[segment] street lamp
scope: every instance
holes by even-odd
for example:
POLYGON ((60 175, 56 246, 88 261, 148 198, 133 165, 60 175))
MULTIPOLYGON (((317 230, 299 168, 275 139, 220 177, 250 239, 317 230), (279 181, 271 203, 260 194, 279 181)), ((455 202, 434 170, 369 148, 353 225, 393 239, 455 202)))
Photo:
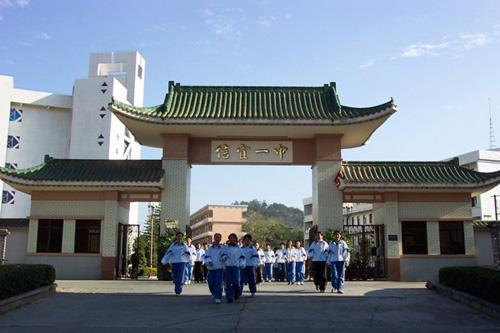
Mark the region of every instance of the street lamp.
POLYGON ((154 267, 153 266, 153 247, 154 227, 154 218, 153 220, 154 205, 150 202, 148 205, 150 217, 150 268, 154 267))

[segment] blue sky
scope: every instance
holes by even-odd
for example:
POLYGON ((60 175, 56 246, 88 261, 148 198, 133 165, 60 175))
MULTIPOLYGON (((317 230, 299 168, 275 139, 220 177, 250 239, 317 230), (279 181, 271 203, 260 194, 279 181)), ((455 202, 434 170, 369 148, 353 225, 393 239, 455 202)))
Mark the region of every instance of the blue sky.
MULTIPOLYGON (((166 1, 130 1, 0 0, 0 73, 14 76, 16 87, 70 94, 74 80, 87 76, 88 57, 90 52, 138 50, 146 58, 145 80, 145 105, 156 105, 163 101, 168 80, 174 80, 183 84, 219 85, 319 85, 336 80, 341 103, 354 106, 367 106, 379 104, 393 97, 400 110, 376 132, 366 147, 342 151, 345 160, 437 160, 473 150, 488 148, 488 97, 497 136, 500 113, 500 1, 166 1)), ((235 200, 263 199, 300 207, 303 198, 311 195, 311 173, 309 167, 213 167, 193 166, 191 210, 195 210, 206 203, 229 203, 235 200)), ((144 148, 143 158, 161 158, 157 150, 144 148)))

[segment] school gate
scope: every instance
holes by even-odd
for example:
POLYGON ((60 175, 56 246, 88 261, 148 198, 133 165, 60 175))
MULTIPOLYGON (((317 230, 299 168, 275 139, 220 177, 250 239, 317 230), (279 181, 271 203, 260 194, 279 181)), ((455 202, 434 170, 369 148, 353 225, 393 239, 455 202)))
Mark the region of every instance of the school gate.
POLYGON ((500 182, 500 173, 481 173, 459 167, 457 161, 439 162, 354 162, 342 160, 341 150, 366 145, 371 134, 398 110, 392 99, 380 105, 369 107, 353 107, 340 104, 335 82, 318 87, 260 87, 186 86, 171 81, 163 104, 148 108, 136 107, 112 98, 108 108, 126 127, 142 145, 164 149, 162 161, 102 160, 74 160, 47 158, 44 164, 21 170, 0 169, 0 178, 15 188, 32 196, 27 253, 28 262, 43 262, 55 265, 61 278, 115 278, 122 266, 119 260, 119 224, 128 224, 128 207, 130 202, 161 201, 161 229, 173 220, 183 229, 189 224, 190 168, 195 164, 308 165, 312 168, 313 219, 319 230, 343 229, 342 202, 357 202, 374 203, 375 220, 383 224, 385 276, 391 280, 420 280, 434 277, 441 266, 475 264, 474 234, 471 213, 471 196, 489 189, 500 182), (86 221, 99 224, 96 253, 75 253, 75 232, 86 221), (462 244, 451 251, 446 246, 446 232, 461 235, 462 244), (59 244, 52 246, 46 237, 59 239, 59 244), (98 272, 97 276, 88 276, 89 271, 98 272), (419 242, 425 236, 425 246, 419 242))

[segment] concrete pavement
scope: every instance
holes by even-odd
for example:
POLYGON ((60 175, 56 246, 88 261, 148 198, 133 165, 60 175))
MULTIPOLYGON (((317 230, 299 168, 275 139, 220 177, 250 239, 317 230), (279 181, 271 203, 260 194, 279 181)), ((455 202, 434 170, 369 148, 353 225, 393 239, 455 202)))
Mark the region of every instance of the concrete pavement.
POLYGON ((49 330, 53 332, 113 332, 136 331, 140 329, 183 332, 206 332, 221 331, 225 332, 276 331, 290 332, 335 331, 346 332, 363 330, 386 332, 454 331, 459 332, 500 331, 500 322, 472 309, 452 301, 425 288, 423 283, 387 282, 347 282, 345 295, 327 293, 319 294, 311 283, 301 286, 291 286, 281 283, 267 283, 258 287, 258 295, 252 299, 247 293, 237 303, 214 305, 206 284, 185 286, 183 295, 179 297, 174 296, 171 282, 149 281, 58 281, 58 294, 9 313, 0 316, 0 332, 31 332, 35 330, 49 330))

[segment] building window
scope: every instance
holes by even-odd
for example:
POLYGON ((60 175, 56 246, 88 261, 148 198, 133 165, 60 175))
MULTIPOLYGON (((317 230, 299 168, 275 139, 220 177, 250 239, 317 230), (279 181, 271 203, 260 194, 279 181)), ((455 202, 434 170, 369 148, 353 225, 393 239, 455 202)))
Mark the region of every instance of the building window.
POLYGON ((372 224, 373 224, 373 214, 369 214, 369 223, 372 224))
POLYGON ((312 215, 312 205, 307 205, 305 206, 304 207, 304 215, 312 215))
POLYGON ((101 220, 76 220, 75 237, 75 244, 74 253, 100 253, 100 246, 101 220))
POLYGON ((14 198, 15 200, 15 191, 2 190, 2 204, 13 204, 15 203, 14 198))
POLYGON ((471 198, 472 207, 478 207, 478 196, 475 196, 471 198))
POLYGON ((455 221, 451 222, 439 222, 439 228, 440 246, 441 254, 465 254, 464 231, 463 226, 463 222, 458 222, 455 221))
POLYGON ((47 219, 43 220, 39 220, 38 223, 37 246, 37 252, 60 253, 62 248, 63 222, 63 220, 58 220, 47 219))
POLYGON ((7 142, 7 148, 10 148, 19 149, 20 137, 18 136, 14 136, 8 135, 7 142))
POLYGON ((143 70, 142 66, 138 65, 138 76, 141 80, 143 76, 143 70))
POLYGON ((427 254, 427 237, 426 222, 402 222, 402 236, 403 254, 427 254))
POLYGON ((5 164, 5 168, 14 170, 18 168, 18 164, 17 163, 13 163, 7 162, 5 164))
POLYGON ((22 122, 22 118, 23 110, 18 109, 14 108, 11 108, 10 111, 9 120, 13 122, 22 122))

